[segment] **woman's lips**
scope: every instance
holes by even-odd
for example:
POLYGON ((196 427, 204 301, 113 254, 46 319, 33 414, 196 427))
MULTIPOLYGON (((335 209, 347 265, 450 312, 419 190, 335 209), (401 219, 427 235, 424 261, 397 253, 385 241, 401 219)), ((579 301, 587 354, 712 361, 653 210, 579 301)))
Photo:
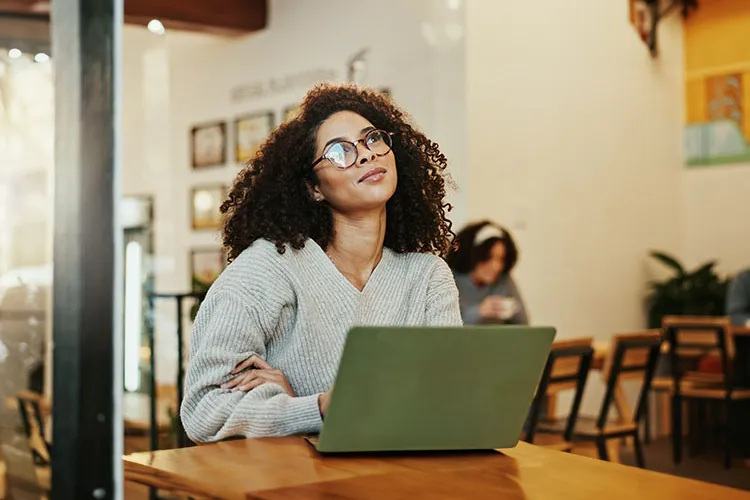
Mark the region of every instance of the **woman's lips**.
POLYGON ((377 167, 372 169, 367 172, 359 179, 359 183, 367 181, 374 182, 379 180, 383 178, 383 177, 387 171, 385 169, 380 167, 377 167))

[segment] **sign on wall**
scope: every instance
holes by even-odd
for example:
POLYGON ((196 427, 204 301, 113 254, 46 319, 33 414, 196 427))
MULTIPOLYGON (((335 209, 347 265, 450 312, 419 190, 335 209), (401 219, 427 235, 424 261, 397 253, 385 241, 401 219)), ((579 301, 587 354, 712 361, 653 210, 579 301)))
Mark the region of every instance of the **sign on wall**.
POLYGON ((314 69, 281 77, 262 80, 245 84, 232 88, 230 92, 230 100, 235 103, 265 97, 274 94, 286 92, 295 88, 308 88, 321 81, 335 81, 339 78, 337 72, 332 69, 323 68, 319 69, 314 69))

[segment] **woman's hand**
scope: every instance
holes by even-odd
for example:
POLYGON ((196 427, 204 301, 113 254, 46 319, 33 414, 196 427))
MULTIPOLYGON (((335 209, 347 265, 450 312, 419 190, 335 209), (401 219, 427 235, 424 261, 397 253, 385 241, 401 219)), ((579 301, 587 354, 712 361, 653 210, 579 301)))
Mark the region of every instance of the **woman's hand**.
POLYGON ((292 397, 296 396, 291 386, 284 375, 280 370, 275 369, 259 356, 254 354, 236 366, 231 373, 236 376, 226 383, 221 386, 222 389, 238 390, 247 392, 265 383, 275 383, 282 387, 285 392, 292 397))
POLYGON ((328 391, 319 395, 318 400, 318 404, 320 412, 322 417, 325 418, 326 414, 327 414, 330 403, 331 394, 333 390, 333 385, 328 391))
POLYGON ((507 320, 513 317, 516 313, 518 309, 518 305, 515 299, 496 295, 487 297, 480 303, 479 310, 480 315, 483 319, 500 320, 507 320))
POLYGON ((503 303, 504 299, 502 296, 492 295, 487 297, 480 303, 479 312, 481 318, 486 319, 497 320, 502 319, 503 303))

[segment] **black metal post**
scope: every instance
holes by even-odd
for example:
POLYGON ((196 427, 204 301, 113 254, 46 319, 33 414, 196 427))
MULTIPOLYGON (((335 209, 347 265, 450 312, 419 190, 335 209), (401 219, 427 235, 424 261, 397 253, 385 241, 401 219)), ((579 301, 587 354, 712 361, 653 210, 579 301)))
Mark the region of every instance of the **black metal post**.
POLYGON ((116 201, 119 197, 119 175, 116 126, 118 118, 120 32, 122 23, 122 0, 55 0, 52 4, 53 55, 55 67, 55 171, 53 354, 53 400, 52 499, 114 499, 122 497, 122 419, 120 405, 122 386, 121 333, 116 325, 120 255, 120 234, 115 215, 116 201))
MULTIPOLYGON (((149 352, 150 352, 149 359, 149 389, 150 393, 149 404, 149 444, 152 451, 158 449, 158 434, 157 411, 156 378, 155 331, 155 312, 153 295, 148 295, 147 326, 148 330, 149 352)), ((149 500, 153 500, 157 499, 157 490, 151 486, 149 489, 149 500)))
POLYGON ((181 404, 183 397, 184 370, 183 361, 183 300, 186 295, 176 295, 177 307, 177 344, 178 348, 177 369, 177 390, 178 404, 181 404))
MULTIPOLYGON (((184 397, 184 379, 185 375, 184 360, 184 328, 183 324, 184 306, 184 300, 188 298, 197 299, 202 299, 206 296, 204 292, 190 292, 188 293, 177 293, 173 294, 155 293, 149 295, 149 310, 153 312, 153 305, 154 299, 172 299, 176 301, 177 339, 178 358, 176 383, 177 395, 177 413, 184 397)), ((151 366, 152 374, 151 381, 152 385, 151 398, 151 407, 153 412, 150 417, 150 421, 152 434, 152 440, 151 445, 152 449, 156 449, 157 443, 153 434, 157 426, 155 411, 156 405, 155 380, 154 362, 155 354, 154 338, 155 332, 152 324, 150 330, 151 366)), ((177 423, 177 443, 179 447, 186 447, 192 444, 186 434, 182 425, 181 421, 178 416, 177 423)))
MULTIPOLYGON (((177 391, 178 405, 181 405, 184 395, 184 379, 185 375, 184 364, 184 351, 183 340, 184 336, 183 329, 183 307, 184 299, 192 294, 184 294, 177 296, 177 334, 178 352, 177 391)), ((179 447, 185 447, 189 446, 189 442, 180 418, 178 418, 178 434, 177 438, 179 447)))

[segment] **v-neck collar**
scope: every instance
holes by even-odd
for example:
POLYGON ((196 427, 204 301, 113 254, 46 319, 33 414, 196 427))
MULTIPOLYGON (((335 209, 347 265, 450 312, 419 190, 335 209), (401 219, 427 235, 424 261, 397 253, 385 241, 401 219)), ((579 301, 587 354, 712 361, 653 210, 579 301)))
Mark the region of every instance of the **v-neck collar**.
POLYGON ((384 274, 388 264, 387 263, 391 256, 391 250, 384 246, 381 258, 373 270, 365 285, 361 291, 343 274, 318 243, 311 239, 305 244, 313 247, 318 254, 327 274, 334 275, 336 280, 344 287, 360 296, 366 294, 371 289, 376 286, 377 282, 380 278, 380 275, 384 274))

